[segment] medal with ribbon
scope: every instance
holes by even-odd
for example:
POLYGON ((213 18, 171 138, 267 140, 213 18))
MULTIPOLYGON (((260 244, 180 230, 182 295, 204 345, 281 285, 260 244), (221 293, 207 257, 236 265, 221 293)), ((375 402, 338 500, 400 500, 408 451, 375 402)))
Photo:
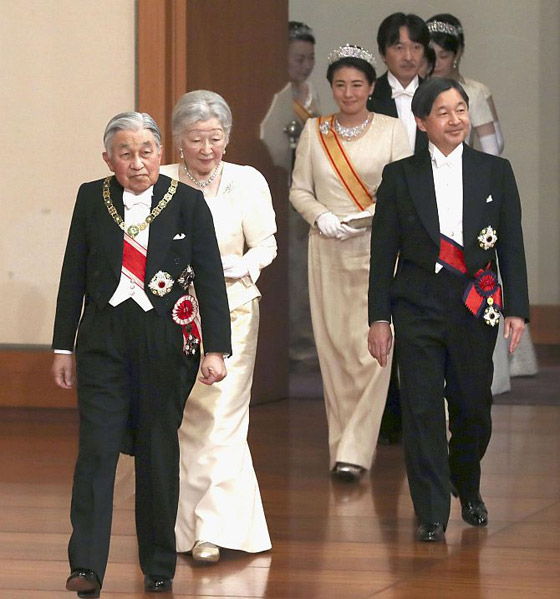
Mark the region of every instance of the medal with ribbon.
MULTIPOLYGON (((490 269, 490 262, 486 267, 477 271, 473 280, 469 282, 463 296, 463 300, 468 310, 477 318, 482 315, 486 324, 493 326, 498 324, 500 317, 500 312, 503 308, 501 288, 496 273, 490 269)), ((441 234, 438 262, 445 268, 455 274, 467 275, 467 269, 462 247, 451 239, 441 234)), ((492 231, 493 237, 497 235, 492 231)))
POLYGON ((198 314, 198 303, 194 296, 188 294, 180 297, 175 304, 172 310, 172 317, 174 322, 182 327, 183 337, 183 351, 187 356, 196 354, 200 347, 201 337, 199 329, 195 321, 198 314))
POLYGON ((467 287, 464 293, 463 298, 465 304, 469 310, 475 317, 480 317, 483 313, 483 318, 487 325, 494 326, 498 324, 500 317, 500 312, 503 308, 501 289, 496 273, 488 269, 488 264, 486 269, 481 269, 476 273, 475 278, 467 287))

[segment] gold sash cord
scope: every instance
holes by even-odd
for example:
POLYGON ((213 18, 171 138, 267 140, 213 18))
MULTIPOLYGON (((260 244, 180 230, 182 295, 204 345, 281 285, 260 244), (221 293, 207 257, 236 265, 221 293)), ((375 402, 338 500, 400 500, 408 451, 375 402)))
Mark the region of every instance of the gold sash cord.
POLYGON ((298 119, 305 123, 308 119, 312 117, 312 115, 301 103, 296 100, 295 99, 293 103, 294 107, 294 111, 298 119))
POLYGON ((334 129, 334 115, 318 118, 318 133, 320 142, 325 151, 327 157, 337 176, 355 204, 362 211, 374 203, 372 198, 365 184, 354 168, 350 159, 345 152, 340 140, 334 129), (321 131, 328 128, 328 132, 324 133, 321 131))

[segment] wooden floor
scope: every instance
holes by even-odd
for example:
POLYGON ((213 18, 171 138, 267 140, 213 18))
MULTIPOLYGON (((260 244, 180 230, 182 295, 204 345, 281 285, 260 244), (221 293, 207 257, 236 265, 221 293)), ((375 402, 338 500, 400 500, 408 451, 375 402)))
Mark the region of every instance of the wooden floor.
MULTIPOLYGON (((379 447, 371 474, 357 486, 332 481, 327 469, 326 428, 322 401, 306 399, 256 406, 251 413, 251 445, 273 540, 273 551, 255 556, 224 550, 221 562, 212 566, 195 566, 188 556, 180 555, 173 594, 161 597, 320 599, 525 599, 531 597, 554 599, 560 598, 560 406, 497 405, 494 410, 494 434, 483 468, 483 494, 491 514, 488 529, 470 528, 461 521, 458 502, 454 500, 445 543, 421 545, 414 540, 415 525, 403 465, 401 446, 379 447)), ((52 599, 76 596, 63 591, 68 571, 66 548, 70 529, 68 516, 72 471, 76 445, 76 417, 72 411, 5 411, 0 412, 0 599, 52 599)), ((115 512, 111 553, 102 599, 133 599, 143 597, 141 573, 138 569, 132 507, 128 504, 115 512)))

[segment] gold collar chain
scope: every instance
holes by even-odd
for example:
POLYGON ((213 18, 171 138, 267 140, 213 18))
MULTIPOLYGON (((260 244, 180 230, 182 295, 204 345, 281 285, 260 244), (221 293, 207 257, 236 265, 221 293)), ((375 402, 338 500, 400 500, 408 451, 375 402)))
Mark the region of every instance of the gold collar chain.
POLYGON ((178 181, 173 179, 165 195, 152 210, 146 218, 144 222, 127 226, 123 219, 118 213, 112 202, 110 194, 110 182, 112 175, 106 177, 103 183, 103 199, 109 213, 116 224, 132 238, 136 237, 140 231, 145 230, 165 208, 173 197, 177 189, 178 181))

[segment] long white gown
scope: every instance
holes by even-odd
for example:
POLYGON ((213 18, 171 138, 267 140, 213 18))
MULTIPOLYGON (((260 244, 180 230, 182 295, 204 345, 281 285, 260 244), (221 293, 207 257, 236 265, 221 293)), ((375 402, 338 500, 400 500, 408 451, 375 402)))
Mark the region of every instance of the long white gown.
MULTIPOLYGON (((367 469, 371 466, 389 384, 390 368, 381 368, 367 350, 368 322, 367 302, 371 228, 361 235, 344 241, 321 237, 314 223, 319 215, 328 210, 340 218, 360 211, 351 199, 330 164, 318 138, 317 119, 308 119, 298 145, 290 195, 290 202, 310 225, 308 257, 310 302, 313 330, 322 376, 329 435, 330 468, 338 462, 352 463, 367 469)), ((374 197, 385 165, 390 162, 408 156, 411 152, 404 127, 398 119, 376 113, 369 129, 360 139, 342 143, 356 170, 374 197)), ((368 209, 373 213, 375 204, 368 209)))
MULTIPOLYGON (((225 279, 232 324, 232 356, 226 360, 228 375, 223 381, 207 386, 197 381, 188 399, 179 433, 181 457, 180 466, 180 491, 176 529, 176 544, 178 553, 191 551, 196 541, 208 541, 220 547, 251 552, 261 552, 272 548, 258 484, 247 439, 249 420, 249 408, 258 334, 260 292, 255 284, 262 269, 272 262, 276 255, 276 224, 269 188, 263 176, 252 167, 224 163, 217 196, 206 199, 212 213, 221 256, 243 256, 250 274, 237 280, 225 279)), ((117 502, 129 494, 133 478, 125 458, 121 458, 115 492, 117 502)), ((178 179, 178 164, 162 166, 161 173, 178 179)))

